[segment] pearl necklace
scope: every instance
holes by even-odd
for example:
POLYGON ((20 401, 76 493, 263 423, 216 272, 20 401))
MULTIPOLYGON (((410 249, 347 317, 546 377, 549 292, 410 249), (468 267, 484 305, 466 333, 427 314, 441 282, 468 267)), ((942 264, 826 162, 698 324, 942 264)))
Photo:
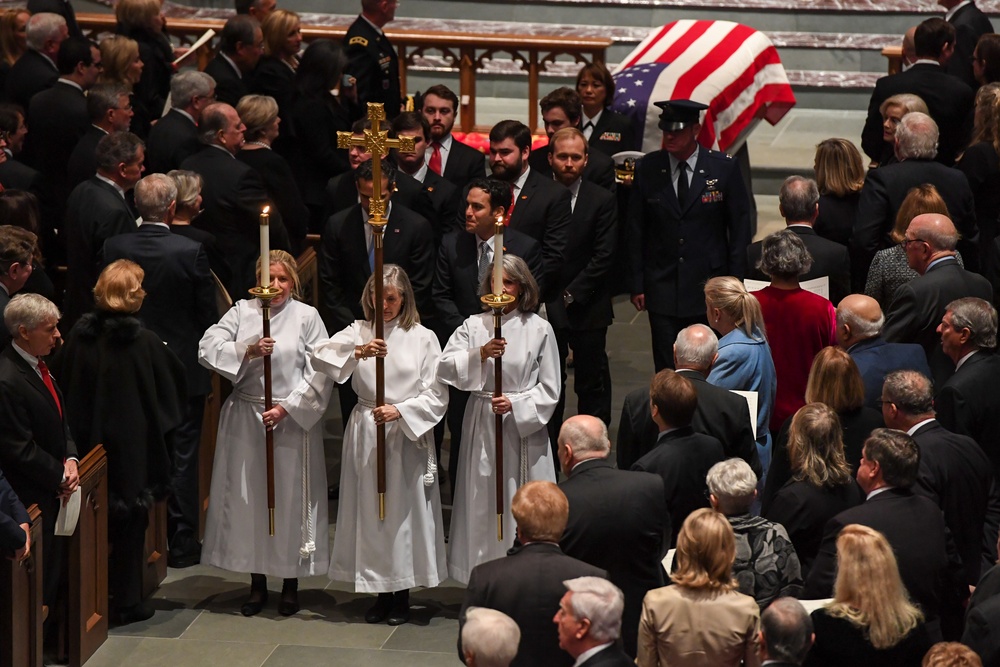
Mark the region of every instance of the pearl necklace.
POLYGON ((268 149, 272 148, 267 144, 263 142, 257 141, 245 141, 245 144, 249 145, 253 145, 268 149))

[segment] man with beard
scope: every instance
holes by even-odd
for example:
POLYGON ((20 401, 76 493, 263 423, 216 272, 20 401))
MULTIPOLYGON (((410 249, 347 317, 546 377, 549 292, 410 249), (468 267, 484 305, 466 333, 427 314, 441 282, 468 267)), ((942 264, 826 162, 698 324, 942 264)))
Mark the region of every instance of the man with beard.
POLYGON ((429 87, 423 96, 421 112, 430 125, 430 141, 425 151, 425 157, 429 169, 445 178, 461 190, 473 179, 485 176, 485 159, 481 153, 454 138, 452 134, 459 102, 458 97, 447 87, 439 84, 429 87))

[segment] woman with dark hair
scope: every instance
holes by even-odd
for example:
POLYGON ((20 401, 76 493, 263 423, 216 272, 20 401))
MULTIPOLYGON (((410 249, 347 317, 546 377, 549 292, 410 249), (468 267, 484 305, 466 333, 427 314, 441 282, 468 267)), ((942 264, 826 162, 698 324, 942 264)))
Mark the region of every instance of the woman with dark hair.
POLYGON ((137 263, 118 259, 103 270, 94 289, 96 310, 79 318, 51 369, 64 389, 67 420, 81 456, 101 443, 108 457, 109 506, 108 527, 111 545, 109 582, 117 621, 123 623, 147 620, 154 611, 142 601, 142 584, 145 568, 144 545, 150 507, 168 494, 171 468, 167 434, 181 422, 186 398, 186 374, 182 364, 157 335, 144 327, 136 315, 146 294, 141 287, 144 273, 137 263))
POLYGON ((18 190, 5 190, 0 193, 0 220, 5 224, 13 225, 34 233, 39 240, 32 263, 33 269, 31 274, 19 292, 38 294, 51 301, 55 301, 55 287, 49 275, 43 270, 44 264, 43 250, 40 244, 40 219, 38 199, 32 192, 18 190))
POLYGON ((4 11, 0 16, 0 90, 2 90, 8 73, 13 65, 27 49, 26 27, 31 14, 26 8, 12 8, 4 11))
MULTIPOLYGON (((508 504, 520 485, 531 480, 555 481, 555 469, 547 428, 560 394, 560 373, 556 341, 550 324, 534 312, 539 302, 539 287, 523 259, 508 254, 503 256, 503 292, 515 298, 502 314, 502 339, 494 338, 493 313, 485 312, 470 316, 452 335, 444 349, 437 371, 439 380, 459 390, 471 392, 465 412, 448 549, 449 575, 466 584, 473 568, 480 563, 500 557, 514 544, 515 524, 508 507, 495 507, 494 481, 495 415, 502 415, 503 463, 504 499, 508 504), (493 398, 495 360, 502 357, 503 396, 493 398), (496 514, 503 513, 503 541, 496 540, 496 514)), ((492 293, 490 271, 481 283, 481 293, 492 293)))
POLYGON ((637 149, 632 122, 626 117, 609 109, 614 97, 615 83, 607 67, 601 62, 585 64, 578 73, 575 87, 582 100, 582 112, 580 122, 580 128, 588 140, 589 146, 610 155, 620 152, 637 149))
POLYGON ((289 153, 286 157, 292 166, 302 190, 303 198, 310 212, 310 229, 321 230, 325 222, 326 198, 325 189, 330 178, 349 170, 348 153, 337 147, 337 132, 351 130, 352 103, 344 98, 354 91, 354 87, 347 89, 341 88, 343 71, 347 64, 346 55, 340 45, 333 41, 323 39, 311 43, 303 55, 296 72, 293 89, 289 99, 289 153))
POLYGON ((141 76, 132 88, 134 104, 137 110, 133 122, 133 128, 148 130, 148 124, 161 116, 170 90, 170 80, 174 71, 172 62, 175 56, 175 52, 164 30, 165 22, 162 12, 162 0, 119 0, 115 6, 115 13, 118 24, 117 33, 137 42, 142 65, 141 76), (147 115, 144 123, 139 120, 139 108, 147 115))
POLYGON ((817 185, 820 193, 819 212, 813 227, 818 235, 846 246, 849 244, 855 222, 860 194, 865 178, 863 159, 859 150, 850 140, 839 138, 832 138, 821 141, 817 146, 814 159, 814 167, 817 185))
POLYGON ((857 484, 845 459, 840 421, 833 409, 823 403, 808 403, 795 413, 789 430, 788 449, 793 475, 777 492, 767 511, 762 516, 785 527, 801 563, 803 581, 808 578, 808 573, 817 555, 826 522, 840 512, 861 503, 864 499, 861 489, 857 484))
POLYGON ((434 333, 420 325, 412 287, 405 271, 395 264, 384 266, 383 304, 377 310, 374 305, 374 276, 369 277, 361 299, 366 320, 358 320, 317 347, 312 359, 315 367, 341 384, 349 379, 359 399, 345 428, 340 484, 340 500, 329 578, 351 584, 357 592, 378 593, 377 603, 365 614, 366 622, 399 625, 409 620, 409 588, 436 586, 448 576, 435 452, 434 427, 444 416, 447 405, 447 389, 435 376, 441 348, 434 333), (375 462, 376 428, 384 423, 386 435, 386 497, 384 522, 372 522, 378 511, 375 462), (385 359, 385 405, 376 408, 375 358, 385 359), (375 338, 375 317, 384 319, 383 338, 375 338))
POLYGON ((988 33, 980 36, 973 53, 972 60, 973 75, 978 83, 983 86, 1000 81, 1000 34, 988 33))

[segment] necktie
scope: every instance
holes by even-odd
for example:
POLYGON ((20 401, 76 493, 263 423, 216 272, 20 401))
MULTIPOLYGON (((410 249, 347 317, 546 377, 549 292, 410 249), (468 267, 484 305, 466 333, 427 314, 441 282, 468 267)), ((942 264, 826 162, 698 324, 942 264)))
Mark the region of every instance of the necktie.
POLYGON ((506 217, 507 217, 508 221, 510 220, 516 206, 517 200, 517 192, 516 185, 512 183, 511 186, 511 203, 509 211, 506 217))
POLYGON ((489 271, 490 267, 489 246, 485 241, 480 244, 480 256, 478 266, 478 276, 480 285, 489 271))
POLYGON ((689 186, 687 174, 687 168, 688 166, 686 162, 679 162, 677 169, 678 171, 678 177, 677 194, 678 202, 683 205, 686 201, 688 196, 689 186))
POLYGON ((594 126, 593 122, 589 121, 584 125, 583 133, 588 141, 590 140, 594 130, 594 126))
POLYGON ((442 174, 441 154, 440 150, 441 144, 436 141, 431 144, 432 152, 430 159, 428 162, 428 168, 438 175, 442 174))
POLYGON ((62 410, 61 405, 47 366, 43 361, 39 360, 38 363, 38 369, 42 377, 42 380, 54 400, 61 418, 62 416, 62 410))

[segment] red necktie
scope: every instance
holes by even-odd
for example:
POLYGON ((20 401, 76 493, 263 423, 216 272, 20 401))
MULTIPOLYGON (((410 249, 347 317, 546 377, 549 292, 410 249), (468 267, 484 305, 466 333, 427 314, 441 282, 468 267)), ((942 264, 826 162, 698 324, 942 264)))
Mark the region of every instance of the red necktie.
POLYGON ((510 220, 516 206, 517 200, 517 196, 516 186, 513 182, 510 187, 511 187, 511 203, 509 211, 506 217, 507 223, 508 225, 510 220))
POLYGON ((440 176, 442 172, 441 155, 440 150, 441 144, 436 141, 431 144, 432 148, 432 154, 428 163, 428 168, 440 176))
POLYGON ((43 361, 39 360, 38 363, 38 369, 42 377, 42 380, 54 400, 61 418, 62 416, 62 410, 61 405, 47 366, 43 361))

